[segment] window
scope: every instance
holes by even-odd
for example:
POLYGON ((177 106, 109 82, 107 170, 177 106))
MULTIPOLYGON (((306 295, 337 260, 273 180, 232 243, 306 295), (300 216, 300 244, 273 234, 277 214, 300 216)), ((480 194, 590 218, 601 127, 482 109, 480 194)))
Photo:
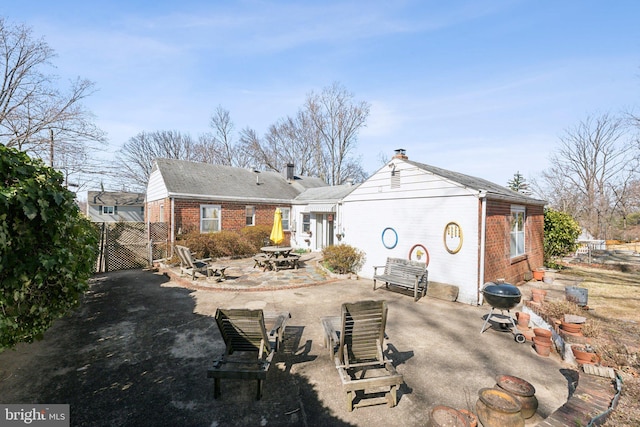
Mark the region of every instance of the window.
POLYGON ((246 217, 245 225, 247 226, 251 226, 255 225, 255 207, 253 206, 246 206, 245 211, 245 219, 246 217))
POLYGON ((514 206, 511 208, 511 212, 510 251, 510 255, 512 258, 525 254, 525 208, 520 206, 514 206))
POLYGON ((117 214, 117 207, 115 206, 101 206, 101 213, 105 215, 112 215, 117 214))
POLYGON ((286 207, 283 207, 279 208, 282 214, 282 226, 283 230, 290 230, 290 208, 286 207))
POLYGON ((302 216, 302 232, 307 233, 311 232, 310 231, 310 214, 308 213, 303 213, 302 216))
POLYGON ((201 205, 200 210, 201 213, 200 218, 200 229, 201 233, 207 233, 220 231, 221 227, 220 214, 222 208, 218 205, 201 205))

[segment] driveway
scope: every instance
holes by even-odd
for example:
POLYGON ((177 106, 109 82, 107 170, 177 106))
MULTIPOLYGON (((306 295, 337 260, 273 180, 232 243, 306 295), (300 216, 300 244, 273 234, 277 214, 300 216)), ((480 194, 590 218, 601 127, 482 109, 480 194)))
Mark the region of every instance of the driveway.
MULTIPOLYGON (((373 292, 371 280, 330 280, 287 287, 241 289, 239 273, 227 290, 223 284, 188 289, 189 281, 150 271, 133 270, 97 275, 80 307, 70 317, 57 321, 41 341, 0 353, 0 403, 70 403, 71 425, 86 426, 299 426, 369 426, 373 425, 408 426, 426 425, 431 407, 441 405, 474 410, 480 388, 494 386, 496 375, 507 374, 521 377, 534 385, 539 403, 538 414, 526 424, 533 425, 566 403, 572 371, 554 354, 548 358, 538 356, 529 343, 517 345, 511 334, 492 329, 479 334, 488 306, 478 307, 428 298, 413 303, 413 297, 381 289, 373 292), (385 299, 389 306, 386 351, 405 380, 397 407, 376 406, 347 411, 338 374, 323 345, 319 317, 339 314, 341 303, 367 299, 385 299), (212 316, 217 307, 261 308, 267 311, 289 311, 292 316, 287 326, 284 350, 278 354, 264 387, 264 399, 254 401, 255 382, 223 380, 221 399, 213 400, 213 380, 206 377, 206 370, 213 357, 225 349, 212 316)), ((279 278, 292 272, 263 272, 279 278)))

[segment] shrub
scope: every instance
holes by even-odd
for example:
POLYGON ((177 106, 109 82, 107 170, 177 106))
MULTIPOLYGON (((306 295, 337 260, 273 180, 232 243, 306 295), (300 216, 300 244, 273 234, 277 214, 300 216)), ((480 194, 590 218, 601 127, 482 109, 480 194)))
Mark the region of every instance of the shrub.
POLYGON ((80 212, 74 200, 74 194, 62 186, 63 175, 46 166, 41 160, 33 160, 26 154, 0 144, 0 348, 10 348, 21 342, 31 342, 41 336, 44 331, 50 327, 55 319, 65 316, 78 304, 80 296, 88 289, 88 280, 93 273, 98 249, 98 230, 80 212))
POLYGON ((549 208, 544 211, 544 263, 547 267, 554 268, 560 268, 557 262, 557 258, 561 257, 577 249, 577 239, 581 232, 580 226, 570 214, 558 211, 549 208))
POLYGON ((261 247, 266 246, 270 244, 269 239, 272 227, 267 225, 258 225, 254 226, 248 226, 241 229, 240 233, 252 244, 254 248, 254 252, 258 252, 261 247))
POLYGON ((354 273, 360 270, 365 260, 365 254, 358 249, 346 244, 342 244, 338 245, 328 246, 322 250, 324 266, 331 271, 339 274, 354 273))
POLYGON ((254 254, 256 250, 252 243, 245 237, 238 232, 230 231, 222 231, 214 233, 206 233, 202 234, 198 232, 191 233, 183 235, 178 244, 186 246, 200 258, 240 257, 254 254))

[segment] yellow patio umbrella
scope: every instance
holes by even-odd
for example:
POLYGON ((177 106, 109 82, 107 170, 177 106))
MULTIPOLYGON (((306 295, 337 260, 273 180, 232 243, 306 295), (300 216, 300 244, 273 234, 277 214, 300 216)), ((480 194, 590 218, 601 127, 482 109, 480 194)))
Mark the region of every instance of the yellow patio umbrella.
POLYGON ((274 222, 270 236, 270 240, 276 245, 278 245, 284 241, 284 234, 282 226, 282 214, 280 209, 276 209, 274 216, 274 222))

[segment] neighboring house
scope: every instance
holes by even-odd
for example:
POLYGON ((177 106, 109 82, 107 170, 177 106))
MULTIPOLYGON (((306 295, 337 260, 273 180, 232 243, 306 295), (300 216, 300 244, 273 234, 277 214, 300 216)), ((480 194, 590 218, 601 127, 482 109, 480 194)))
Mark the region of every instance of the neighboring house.
POLYGON ((281 209, 285 234, 285 243, 289 241, 291 230, 291 206, 294 199, 308 188, 326 186, 325 182, 318 178, 293 176, 293 165, 287 165, 286 176, 280 173, 210 164, 168 159, 157 159, 152 169, 147 189, 147 221, 152 222, 164 222, 169 224, 170 241, 174 241, 177 234, 195 231, 204 232, 214 232, 224 230, 233 230, 238 231, 246 226, 257 225, 272 225, 276 207, 281 209))
POLYGON ((481 289, 485 282, 502 279, 510 283, 517 283, 530 276, 532 270, 543 265, 544 201, 535 199, 485 180, 408 160, 403 150, 398 150, 394 158, 342 199, 336 227, 343 236, 342 241, 366 252, 366 261, 360 273, 362 277, 372 278, 375 266, 384 265, 387 257, 408 258, 428 262, 428 281, 456 285, 459 289, 458 301, 473 304, 482 303, 481 289))
POLYGON ((337 216, 339 204, 343 198, 357 188, 351 183, 343 185, 312 188, 308 189, 296 197, 292 202, 292 215, 293 227, 291 237, 291 244, 296 247, 315 250, 320 250, 324 247, 340 243, 342 239, 341 231, 337 226, 337 216))
POLYGON ((92 222, 140 222, 144 221, 145 193, 120 192, 87 191, 87 215, 92 222))

